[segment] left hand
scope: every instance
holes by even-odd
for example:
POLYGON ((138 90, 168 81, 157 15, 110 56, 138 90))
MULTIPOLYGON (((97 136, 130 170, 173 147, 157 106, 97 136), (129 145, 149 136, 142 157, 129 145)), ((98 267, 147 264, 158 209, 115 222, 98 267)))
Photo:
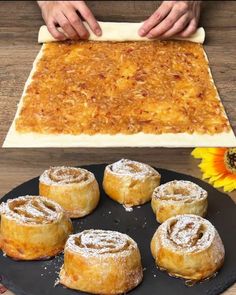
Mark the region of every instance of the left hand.
POLYGON ((154 38, 158 37, 162 39, 165 38, 169 38, 175 35, 183 37, 187 37, 194 33, 197 29, 199 19, 200 15, 200 9, 201 1, 163 1, 159 8, 143 23, 139 30, 139 35, 143 37, 154 38))
POLYGON ((38 4, 41 9, 43 18, 44 19, 49 31, 55 39, 64 40, 68 37, 75 40, 82 39, 86 39, 89 37, 89 33, 82 21, 82 16, 88 25, 95 35, 99 36, 102 34, 101 29, 93 14, 87 6, 85 1, 38 1, 38 4), (66 35, 58 30, 58 25, 63 29, 66 35))

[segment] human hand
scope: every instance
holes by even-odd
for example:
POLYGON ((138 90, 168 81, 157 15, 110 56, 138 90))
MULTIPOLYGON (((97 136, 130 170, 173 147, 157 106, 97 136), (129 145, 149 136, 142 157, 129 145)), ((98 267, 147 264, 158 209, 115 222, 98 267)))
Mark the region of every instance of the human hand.
POLYGON ((40 8, 42 12, 42 16, 47 26, 49 31, 53 37, 60 40, 64 40, 68 37, 71 39, 86 39, 89 37, 89 33, 84 25, 80 16, 82 16, 96 36, 100 36, 102 33, 101 29, 98 23, 92 13, 90 9, 86 5, 85 1, 37 1, 40 8), (66 35, 59 31, 57 25, 58 25, 65 31, 66 35), (80 15, 77 14, 78 11, 80 15))
POLYGON ((200 9, 201 1, 163 1, 159 8, 143 23, 139 30, 139 35, 143 37, 154 38, 158 37, 163 38, 169 38, 175 35, 183 37, 187 37, 194 33, 197 28, 200 15, 200 9))

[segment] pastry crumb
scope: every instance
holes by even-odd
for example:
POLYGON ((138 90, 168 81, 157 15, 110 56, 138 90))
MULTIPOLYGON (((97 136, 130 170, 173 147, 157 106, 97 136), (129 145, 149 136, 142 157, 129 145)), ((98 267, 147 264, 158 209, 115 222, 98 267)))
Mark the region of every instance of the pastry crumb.
POLYGON ((133 208, 131 207, 129 207, 125 205, 123 205, 124 208, 126 212, 132 212, 133 210, 133 208))

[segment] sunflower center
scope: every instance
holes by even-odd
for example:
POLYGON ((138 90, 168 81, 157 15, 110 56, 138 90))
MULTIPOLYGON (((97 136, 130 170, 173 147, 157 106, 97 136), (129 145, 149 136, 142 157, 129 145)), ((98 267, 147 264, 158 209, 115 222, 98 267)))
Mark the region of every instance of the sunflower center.
POLYGON ((229 148, 225 154, 224 158, 227 169, 231 172, 236 173, 236 148, 229 148))

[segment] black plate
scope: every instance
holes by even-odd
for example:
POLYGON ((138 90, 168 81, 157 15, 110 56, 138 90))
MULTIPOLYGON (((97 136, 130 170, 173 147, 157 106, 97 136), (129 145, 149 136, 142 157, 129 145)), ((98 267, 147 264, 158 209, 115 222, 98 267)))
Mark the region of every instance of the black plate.
MULTIPOLYGON (((123 232, 129 235, 138 243, 142 257, 142 262, 144 269, 144 278, 142 284, 130 293, 142 295, 151 294, 165 295, 172 294, 186 294, 191 295, 198 294, 218 294, 222 292, 236 281, 236 270, 235 266, 236 258, 236 226, 235 221, 236 211, 236 207, 233 201, 226 195, 218 191, 206 183, 193 177, 164 169, 157 169, 162 175, 161 183, 176 179, 190 180, 198 184, 209 192, 209 209, 206 218, 210 220, 219 232, 225 246, 226 254, 225 264, 216 277, 201 283, 198 283, 191 287, 187 287, 183 280, 169 277, 167 273, 159 271, 155 266, 154 261, 150 252, 150 241, 154 233, 158 226, 149 203, 138 208, 134 208, 133 212, 126 212, 123 207, 106 196, 101 186, 103 175, 105 165, 93 165, 84 167, 94 173, 99 183, 101 192, 101 199, 98 208, 90 215, 84 218, 73 221, 75 233, 87 229, 108 229, 123 232)), ((85 294, 67 289, 60 285, 54 286, 60 268, 63 262, 63 255, 59 255, 53 259, 47 261, 17 262, 5 257, 0 252, 0 272, 3 284, 18 295, 62 295, 85 294)), ((3 197, 2 201, 23 195, 30 194, 38 194, 38 178, 35 178, 17 187, 3 197)))

